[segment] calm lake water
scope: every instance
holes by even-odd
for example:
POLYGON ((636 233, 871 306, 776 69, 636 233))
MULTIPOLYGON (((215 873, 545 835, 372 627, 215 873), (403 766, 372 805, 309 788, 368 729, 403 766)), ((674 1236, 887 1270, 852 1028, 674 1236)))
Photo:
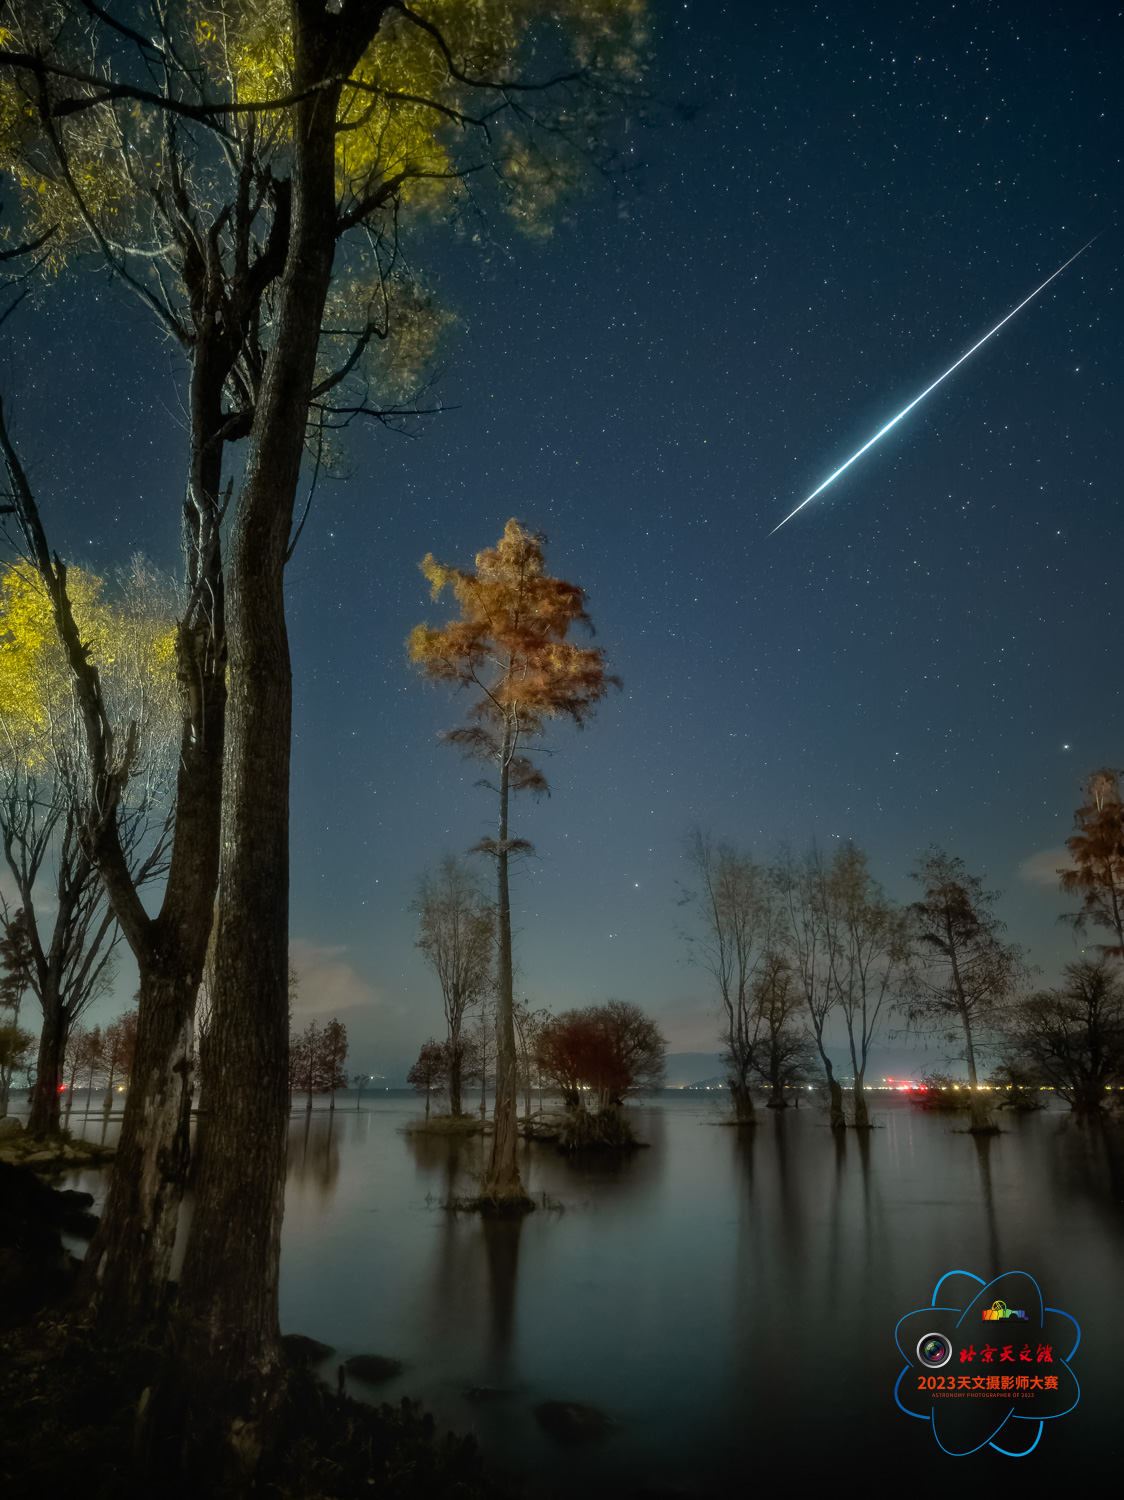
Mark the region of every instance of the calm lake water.
MULTIPOLYGON (((353 1353, 401 1359, 403 1373, 375 1391, 351 1382, 352 1394, 374 1400, 420 1399, 443 1426, 476 1434, 495 1470, 534 1496, 729 1495, 731 1484, 905 1483, 908 1492, 937 1495, 953 1485, 1071 1485, 1120 1464, 1124 1321, 1124 1125, 1083 1128, 1061 1108, 1003 1120, 1004 1134, 984 1141, 957 1132, 957 1118, 922 1114, 891 1096, 874 1096, 878 1130, 836 1140, 818 1108, 767 1112, 755 1132, 722 1128, 715 1096, 678 1093, 634 1110, 638 1132, 650 1145, 620 1161, 570 1160, 544 1142, 526 1148, 525 1181, 548 1205, 518 1223, 491 1223, 441 1206, 473 1188, 483 1143, 407 1133, 419 1110, 415 1098, 394 1094, 293 1115, 281 1286, 281 1326, 335 1347, 326 1374, 353 1353), (958 1459, 941 1452, 927 1426, 898 1410, 892 1392, 903 1363, 893 1343, 897 1319, 929 1302, 939 1277, 958 1268, 985 1278, 1021 1270, 1037 1279, 1047 1305, 1071 1312, 1083 1330, 1073 1367, 1083 1391, 1077 1410, 1046 1425, 1039 1447, 1026 1458, 1007 1458, 988 1448, 958 1459), (568 1450, 541 1431, 533 1409, 548 1399, 598 1406, 615 1424, 607 1438, 568 1450)), ((69 1184, 100 1192, 99 1173, 70 1174, 69 1184)))

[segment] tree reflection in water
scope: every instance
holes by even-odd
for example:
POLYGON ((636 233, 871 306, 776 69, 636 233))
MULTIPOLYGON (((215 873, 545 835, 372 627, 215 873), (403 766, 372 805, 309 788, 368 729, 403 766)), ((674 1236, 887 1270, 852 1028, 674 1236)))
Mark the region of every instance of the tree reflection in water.
MULTIPOLYGON (((318 1152, 312 1134, 330 1121, 314 1113, 307 1148, 297 1127, 283 1263, 286 1330, 309 1332, 348 1354, 380 1351, 402 1358, 407 1370, 386 1397, 416 1396, 449 1428, 476 1432, 487 1451, 540 1496, 632 1494, 646 1487, 694 1486, 699 1494, 727 1494, 784 1456, 789 1479, 836 1483, 841 1455, 862 1450, 894 1472, 933 1462, 932 1439, 894 1407, 894 1326, 905 1311, 928 1301, 940 1276, 958 1267, 984 1277, 1017 1268, 1036 1275, 1049 1302, 1106 1329, 1124 1320, 1123 1137, 1119 1122, 1079 1124, 1058 1111, 1008 1121, 1001 1137, 972 1137, 897 1100, 883 1100, 877 1130, 833 1134, 819 1111, 769 1112, 755 1129, 717 1128, 705 1100, 669 1098, 637 1112, 640 1132, 653 1146, 624 1157, 567 1157, 545 1141, 529 1145, 524 1179, 562 1211, 540 1208, 522 1220, 492 1222, 441 1206, 473 1191, 482 1140, 403 1134, 414 1100, 388 1101, 370 1114, 337 1113, 331 1144, 343 1143, 335 1192, 302 1188, 318 1152), (584 1402, 605 1412, 616 1425, 610 1439, 585 1449, 559 1450, 535 1422, 535 1406, 549 1400, 584 1402)), ((1083 1395, 1076 1421, 1047 1434, 1033 1459, 1036 1480, 1054 1482, 1112 1420, 1112 1339, 1086 1338, 1079 1359, 1083 1395)), ((971 1461, 983 1480, 1011 1477, 982 1456, 971 1461)))
POLYGON ((290 1123, 288 1159, 288 1181, 300 1189, 316 1188, 321 1199, 331 1199, 340 1173, 339 1133, 336 1128, 334 1111, 303 1111, 303 1121, 290 1123))

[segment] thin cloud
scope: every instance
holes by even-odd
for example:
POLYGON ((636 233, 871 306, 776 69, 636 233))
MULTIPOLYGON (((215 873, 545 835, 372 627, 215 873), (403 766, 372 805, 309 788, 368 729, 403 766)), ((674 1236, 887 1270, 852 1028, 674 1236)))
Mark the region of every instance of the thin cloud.
POLYGON ((1018 872, 1022 881, 1031 885, 1050 887, 1057 889, 1059 885, 1059 871, 1063 869, 1074 869, 1075 865, 1069 851, 1063 846, 1042 850, 1020 861, 1018 872))
POLYGON ((295 939, 290 944, 290 960, 297 974, 298 986, 294 1007, 294 1016, 313 1018, 323 1015, 337 1016, 346 1011, 377 1008, 380 1000, 373 986, 363 979, 351 965, 341 958, 347 948, 322 946, 302 939, 295 939))

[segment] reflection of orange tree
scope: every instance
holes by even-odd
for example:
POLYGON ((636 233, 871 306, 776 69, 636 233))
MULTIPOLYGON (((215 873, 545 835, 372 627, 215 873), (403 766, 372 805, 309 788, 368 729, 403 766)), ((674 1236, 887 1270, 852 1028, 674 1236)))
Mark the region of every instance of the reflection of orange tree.
POLYGON ((321 1028, 315 1019, 303 1031, 290 1037, 290 1089, 307 1094, 307 1110, 311 1110, 313 1093, 331 1094, 331 1110, 335 1108, 334 1092, 347 1086, 346 1060, 348 1051, 346 1027, 334 1018, 321 1028))

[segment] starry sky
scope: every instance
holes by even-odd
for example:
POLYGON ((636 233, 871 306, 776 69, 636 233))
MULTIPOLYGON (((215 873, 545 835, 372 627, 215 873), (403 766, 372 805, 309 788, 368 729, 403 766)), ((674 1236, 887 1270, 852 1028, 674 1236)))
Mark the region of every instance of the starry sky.
MULTIPOLYGON (((466 567, 512 515, 546 533, 548 568, 586 588, 599 643, 625 682, 583 734, 562 726, 548 738, 551 798, 519 806, 516 831, 537 845, 514 882, 521 989, 557 1010, 616 996, 640 1002, 661 1021, 673 1051, 717 1052, 715 1007, 682 939, 683 838, 696 826, 768 857, 852 838, 895 898, 911 899, 910 869, 933 842, 955 852, 995 890, 1010 931, 1051 979, 1076 953, 1054 874, 1087 771, 1123 761, 1119 627, 1121 420, 1119 7, 1098 4, 656 3, 654 87, 688 108, 623 137, 629 172, 569 203, 549 239, 525 241, 502 224, 479 250, 430 229, 412 252, 453 322, 439 355, 433 391, 447 410, 404 436, 375 428, 351 439, 342 476, 321 486, 288 579, 295 689, 292 933, 303 1015, 341 1015, 352 1033, 352 1064, 394 1077, 441 1022, 440 995, 416 954, 409 904, 419 875, 491 830, 494 800, 437 734, 460 723, 465 703, 421 681, 404 656, 409 629, 448 612, 430 601, 417 565, 426 552, 466 567), (771 528, 908 401, 1095 234, 1091 248, 834 485, 774 537, 771 528)), ((124 293, 90 272, 4 328, 0 372, 12 421, 65 556, 108 571, 139 549, 174 570, 184 458, 181 363, 124 293)), ((901 1070, 911 1055, 895 1041, 875 1061, 901 1070)))

